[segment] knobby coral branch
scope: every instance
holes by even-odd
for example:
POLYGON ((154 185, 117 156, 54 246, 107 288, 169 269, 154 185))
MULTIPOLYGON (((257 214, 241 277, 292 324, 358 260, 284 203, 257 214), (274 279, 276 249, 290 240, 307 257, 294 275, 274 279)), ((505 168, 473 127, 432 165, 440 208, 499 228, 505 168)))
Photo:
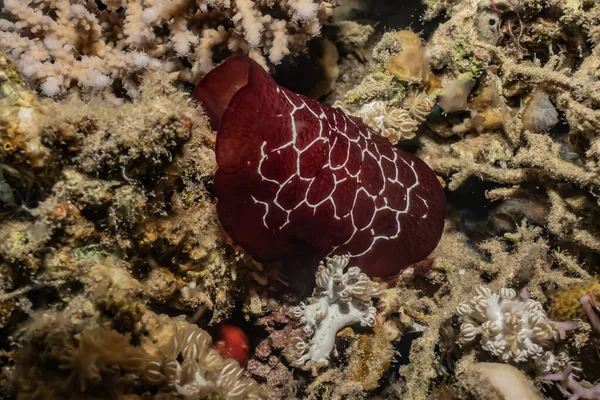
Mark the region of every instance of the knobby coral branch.
POLYGON ((4 11, 12 16, 15 23, 0 19, 0 48, 18 60, 18 67, 25 77, 38 84, 45 95, 56 96, 73 87, 85 90, 112 90, 113 83, 121 83, 131 97, 136 95, 138 72, 148 69, 160 69, 179 72, 180 79, 196 83, 207 72, 214 67, 216 49, 225 48, 231 51, 248 54, 266 67, 266 57, 273 64, 278 64, 286 54, 297 55, 305 48, 307 41, 320 33, 321 26, 331 14, 334 2, 322 0, 260 0, 150 1, 130 0, 113 3, 103 10, 97 2, 83 2, 72 0, 9 0, 4 2, 4 11))

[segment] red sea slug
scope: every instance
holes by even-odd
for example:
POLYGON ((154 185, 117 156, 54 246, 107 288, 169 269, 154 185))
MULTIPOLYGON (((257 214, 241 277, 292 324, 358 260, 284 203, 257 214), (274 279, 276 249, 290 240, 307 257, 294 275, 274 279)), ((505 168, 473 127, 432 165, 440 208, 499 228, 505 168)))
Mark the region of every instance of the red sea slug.
POLYGON ((233 240, 259 262, 317 259, 336 254, 350 254, 352 263, 372 277, 389 277, 428 256, 438 243, 443 229, 446 206, 444 194, 436 175, 421 159, 395 148, 384 138, 377 135, 358 118, 346 115, 342 111, 282 88, 254 61, 245 57, 233 57, 207 74, 194 91, 193 98, 201 102, 209 116, 212 127, 217 130, 216 153, 218 168, 214 179, 218 216, 223 227, 233 240))
POLYGON ((217 340, 213 346, 224 358, 231 358, 237 361, 241 367, 245 367, 247 365, 249 357, 249 342, 247 337, 243 330, 234 325, 228 324, 220 324, 218 327, 218 333, 217 340))

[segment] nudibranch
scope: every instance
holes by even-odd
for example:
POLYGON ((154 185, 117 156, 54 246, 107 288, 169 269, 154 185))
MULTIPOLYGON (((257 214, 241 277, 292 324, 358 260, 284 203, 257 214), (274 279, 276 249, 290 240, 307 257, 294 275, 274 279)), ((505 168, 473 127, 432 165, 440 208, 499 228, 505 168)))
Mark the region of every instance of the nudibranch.
POLYGON ((214 180, 218 217, 224 229, 234 241, 258 262, 301 260, 311 254, 312 261, 333 255, 350 255, 350 261, 372 277, 389 277, 428 256, 436 246, 442 234, 446 210, 445 196, 436 175, 421 159, 396 148, 365 125, 360 119, 279 86, 261 66, 248 57, 233 57, 208 73, 195 89, 192 97, 204 106, 212 127, 217 130, 216 143, 216 157, 218 168, 214 180))

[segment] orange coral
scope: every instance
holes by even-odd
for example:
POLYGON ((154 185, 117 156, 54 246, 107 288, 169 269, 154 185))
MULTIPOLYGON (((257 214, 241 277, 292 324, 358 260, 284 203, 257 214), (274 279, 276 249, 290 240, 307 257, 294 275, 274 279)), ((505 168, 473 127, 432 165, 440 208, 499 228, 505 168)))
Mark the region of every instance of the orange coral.
POLYGON ((581 285, 576 285, 562 289, 551 297, 552 303, 550 309, 550 313, 554 319, 561 320, 569 320, 586 317, 580 300, 584 295, 592 295, 596 301, 600 301, 600 282, 597 280, 593 280, 581 285))

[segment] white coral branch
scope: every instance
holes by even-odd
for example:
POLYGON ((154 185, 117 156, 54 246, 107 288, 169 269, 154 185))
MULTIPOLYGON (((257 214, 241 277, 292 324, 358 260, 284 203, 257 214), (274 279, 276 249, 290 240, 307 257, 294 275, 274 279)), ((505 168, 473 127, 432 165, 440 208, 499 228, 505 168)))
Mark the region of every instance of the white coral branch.
POLYGON ((96 2, 76 0, 5 0, 3 11, 11 15, 14 22, 0 21, 0 50, 8 53, 18 61, 17 65, 23 75, 39 86, 45 95, 54 96, 64 93, 75 86, 88 91, 110 91, 114 83, 124 87, 133 98, 138 92, 137 75, 146 69, 157 68, 180 71, 179 79, 195 83, 215 65, 215 52, 229 49, 231 54, 242 53, 247 54, 268 69, 267 58, 270 63, 277 64, 288 54, 297 55, 304 49, 307 41, 320 32, 320 28, 331 14, 332 3, 320 0, 102 0, 108 9, 100 9, 96 2))

